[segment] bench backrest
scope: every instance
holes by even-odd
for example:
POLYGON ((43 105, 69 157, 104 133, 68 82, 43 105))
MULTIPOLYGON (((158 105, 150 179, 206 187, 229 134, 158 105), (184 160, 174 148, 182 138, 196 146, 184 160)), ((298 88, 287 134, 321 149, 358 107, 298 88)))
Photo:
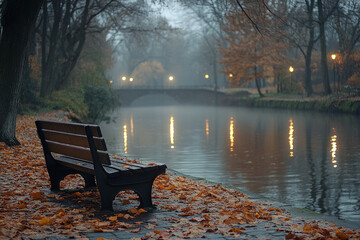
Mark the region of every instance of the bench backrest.
POLYGON ((55 153, 74 158, 79 159, 86 161, 93 162, 88 140, 85 129, 86 126, 89 126, 93 137, 96 149, 98 154, 98 158, 101 162, 101 163, 110 165, 110 159, 107 150, 104 138, 102 136, 100 128, 98 125, 83 124, 63 122, 39 120, 35 121, 37 127, 39 136, 42 142, 45 153, 47 150, 50 154, 55 153))

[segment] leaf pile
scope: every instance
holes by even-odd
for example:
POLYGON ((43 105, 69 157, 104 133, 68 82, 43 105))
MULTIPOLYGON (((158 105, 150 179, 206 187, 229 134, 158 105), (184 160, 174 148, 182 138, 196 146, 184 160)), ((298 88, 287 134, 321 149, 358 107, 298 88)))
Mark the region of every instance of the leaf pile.
MULTIPOLYGON (((43 238, 51 236, 73 237, 86 239, 84 232, 98 232, 125 231, 134 235, 134 239, 200 238, 209 233, 214 233, 229 236, 240 236, 244 234, 250 229, 256 228, 259 224, 266 223, 268 227, 282 233, 286 239, 360 239, 360 230, 345 229, 330 223, 292 217, 286 211, 274 207, 271 203, 254 201, 237 190, 225 188, 219 185, 213 185, 169 173, 156 179, 153 190, 153 200, 159 211, 175 213, 167 219, 161 219, 171 224, 164 231, 158 224, 159 219, 151 219, 146 222, 141 221, 141 216, 148 214, 146 210, 134 208, 138 205, 137 195, 130 191, 121 192, 113 203, 127 208, 122 211, 116 211, 108 215, 100 211, 100 197, 97 190, 85 191, 71 191, 49 192, 50 184, 41 146, 36 133, 35 119, 45 119, 68 120, 57 117, 58 113, 54 112, 33 117, 19 116, 17 122, 17 136, 22 145, 10 148, 0 142, 0 192, 0 239, 22 239, 43 238), (148 231, 144 234, 139 234, 144 229, 148 231)), ((84 186, 84 180, 77 175, 70 175, 61 184, 62 189, 78 189, 84 186)))

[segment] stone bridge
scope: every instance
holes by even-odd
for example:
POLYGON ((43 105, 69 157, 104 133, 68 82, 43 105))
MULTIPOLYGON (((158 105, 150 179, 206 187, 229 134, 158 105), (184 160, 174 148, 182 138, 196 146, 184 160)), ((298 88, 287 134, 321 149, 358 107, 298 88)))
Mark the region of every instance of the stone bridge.
POLYGON ((216 91, 210 88, 172 88, 156 89, 134 88, 122 88, 120 89, 114 89, 114 92, 119 95, 123 106, 128 106, 134 101, 144 96, 151 95, 164 95, 174 99, 177 103, 182 104, 215 104, 220 103, 226 98, 226 94, 222 92, 216 91))

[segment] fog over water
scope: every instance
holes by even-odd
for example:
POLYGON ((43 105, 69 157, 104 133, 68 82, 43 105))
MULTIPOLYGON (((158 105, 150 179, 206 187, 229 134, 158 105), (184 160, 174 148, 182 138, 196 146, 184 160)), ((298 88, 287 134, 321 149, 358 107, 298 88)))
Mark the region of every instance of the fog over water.
POLYGON ((306 208, 319 212, 360 223, 360 150, 359 146, 360 132, 359 116, 343 115, 336 115, 308 112, 294 112, 281 110, 253 109, 234 107, 190 106, 148 106, 146 107, 122 107, 112 113, 115 122, 101 125, 110 153, 164 163, 170 168, 183 173, 217 182, 234 185, 270 199, 290 204, 296 207, 306 208))

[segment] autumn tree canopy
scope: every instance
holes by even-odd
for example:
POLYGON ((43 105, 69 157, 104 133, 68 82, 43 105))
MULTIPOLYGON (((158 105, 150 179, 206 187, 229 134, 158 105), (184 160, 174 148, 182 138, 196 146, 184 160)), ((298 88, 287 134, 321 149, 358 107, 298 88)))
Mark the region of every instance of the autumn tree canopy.
POLYGON ((248 18, 243 12, 239 11, 233 12, 226 17, 228 25, 223 28, 227 35, 228 46, 219 50, 222 56, 221 62, 224 66, 223 73, 227 75, 232 87, 240 86, 248 83, 251 81, 255 81, 259 94, 262 95, 260 88, 260 79, 266 79, 275 76, 276 72, 279 71, 279 66, 283 66, 286 58, 284 52, 287 46, 284 42, 279 41, 275 33, 269 34, 269 31, 274 23, 274 20, 264 5, 258 2, 247 3, 248 7, 248 14, 254 17, 254 21, 267 31, 260 32, 249 23, 248 18))

